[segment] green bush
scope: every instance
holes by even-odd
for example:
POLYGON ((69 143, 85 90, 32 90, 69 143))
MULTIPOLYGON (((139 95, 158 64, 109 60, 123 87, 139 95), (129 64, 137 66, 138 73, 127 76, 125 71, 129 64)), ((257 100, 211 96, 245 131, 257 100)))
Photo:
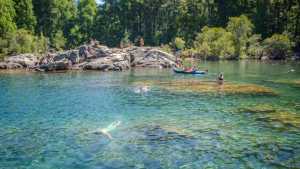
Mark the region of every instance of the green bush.
POLYGON ((195 41, 194 42, 193 50, 190 50, 195 53, 192 55, 205 59, 233 59, 234 57, 235 50, 234 45, 234 38, 232 34, 232 33, 226 31, 225 29, 216 27, 211 28, 207 27, 202 28, 202 32, 198 34, 195 41))
POLYGON ((251 36, 248 40, 247 45, 248 43, 247 52, 247 56, 252 59, 260 59, 262 57, 263 53, 263 45, 262 47, 261 42, 262 40, 261 35, 255 34, 251 36))
POLYGON ((275 34, 271 36, 273 37, 268 38, 263 41, 263 45, 264 49, 263 48, 264 54, 264 55, 270 58, 271 59, 285 59, 289 57, 292 51, 294 44, 287 35, 283 34, 275 34))
POLYGON ((168 53, 172 54, 173 52, 172 47, 171 49, 170 45, 166 44, 167 45, 161 45, 160 48, 161 50, 167 53, 168 53))
POLYGON ((20 29, 14 32, 8 33, 4 37, 0 38, 0 55, 4 56, 8 55, 26 53, 44 53, 47 49, 47 40, 43 35, 39 36, 35 36, 29 31, 24 29, 20 29))
POLYGON ((185 48, 185 42, 182 38, 176 37, 173 43, 175 48, 178 50, 181 50, 185 48))
POLYGON ((67 41, 65 37, 64 36, 62 31, 59 31, 55 33, 53 39, 52 37, 52 41, 51 46, 53 47, 57 50, 63 50, 67 41))
POLYGON ((0 0, 0 37, 2 37, 7 34, 15 31, 17 27, 14 21, 14 19, 16 16, 16 12, 14 8, 14 2, 11 0, 0 0))
POLYGON ((125 48, 131 46, 132 43, 131 42, 129 38, 130 37, 130 33, 126 30, 124 33, 123 37, 120 42, 120 46, 121 48, 125 48))
POLYGON ((231 32, 234 38, 234 45, 236 50, 235 51, 235 55, 240 57, 241 58, 245 58, 247 57, 246 52, 247 54, 247 41, 248 39, 252 34, 254 27, 254 26, 251 21, 247 16, 243 15, 242 15, 238 17, 231 17, 230 16, 229 21, 227 24, 227 28, 226 28, 228 32, 231 32))

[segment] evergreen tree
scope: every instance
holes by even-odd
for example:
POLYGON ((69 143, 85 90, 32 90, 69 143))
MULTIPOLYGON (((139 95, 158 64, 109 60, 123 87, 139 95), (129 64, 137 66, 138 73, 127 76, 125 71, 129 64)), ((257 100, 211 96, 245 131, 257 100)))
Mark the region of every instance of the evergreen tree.
POLYGON ((72 0, 35 0, 35 4, 34 2, 37 17, 38 19, 38 32, 40 32, 50 38, 51 46, 55 47, 59 46, 59 48, 62 48, 61 44, 65 44, 65 43, 60 43, 63 41, 57 41, 57 39, 63 39, 64 42, 68 35, 72 27, 72 23, 73 23, 76 17, 76 6, 74 1, 72 0), (58 44, 54 44, 58 42, 61 42, 58 44), (62 36, 63 37, 58 37, 58 36, 62 36))
POLYGON ((247 43, 247 41, 251 35, 252 35, 254 26, 247 16, 243 15, 239 16, 241 17, 230 17, 227 26, 227 30, 233 34, 234 38, 236 52, 236 56, 242 57, 240 58, 246 57, 247 43))
POLYGON ((18 28, 23 28, 29 30, 33 32, 35 30, 36 22, 36 18, 33 11, 33 7, 32 0, 13 0, 15 1, 16 19, 16 23, 18 28))
POLYGON ((95 1, 96 0, 79 0, 78 10, 79 16, 79 23, 81 30, 80 28, 82 35, 82 41, 86 41, 93 37, 93 33, 95 22, 97 11, 97 5, 95 1))
POLYGON ((50 24, 49 19, 50 21, 50 7, 51 1, 47 0, 34 0, 33 3, 34 7, 34 11, 37 21, 36 29, 35 29, 38 34, 42 33, 46 36, 49 37, 51 31, 49 31, 50 24))
MULTIPOLYGON (((234 38, 234 43, 236 51, 234 55, 243 57, 248 53, 257 53, 254 46, 259 46, 259 41, 252 45, 252 52, 248 52, 249 42, 256 38, 249 39, 252 33, 257 34, 261 34, 261 41, 266 38, 270 37, 274 34, 285 34, 289 36, 290 40, 296 42, 296 50, 300 50, 300 0, 262 0, 258 1, 250 0, 117 0, 103 0, 98 6, 95 0, 0 0, 0 38, 5 39, 8 33, 11 38, 17 28, 25 32, 23 29, 33 32, 32 36, 43 35, 50 40, 50 45, 56 49, 71 48, 81 44, 91 38, 95 38, 109 46, 118 46, 125 34, 128 34, 128 40, 134 42, 142 37, 145 45, 150 45, 157 46, 163 44, 168 44, 173 41, 176 37, 181 37, 185 44, 185 48, 192 48, 197 36, 205 26, 214 27, 225 27, 228 21, 227 31, 231 33, 234 38)), ((203 43, 202 48, 204 49, 206 43, 203 43)))
POLYGON ((14 2, 11 0, 0 0, 0 37, 2 37, 6 35, 6 34, 14 31, 15 29, 16 31, 16 25, 14 21, 15 13, 14 6, 14 2))

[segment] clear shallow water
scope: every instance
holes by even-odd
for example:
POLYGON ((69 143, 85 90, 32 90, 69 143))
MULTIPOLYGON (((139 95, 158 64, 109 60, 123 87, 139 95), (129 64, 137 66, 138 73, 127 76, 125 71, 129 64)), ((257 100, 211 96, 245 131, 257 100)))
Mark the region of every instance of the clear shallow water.
POLYGON ((273 105, 280 109, 299 115, 300 87, 296 85, 273 82, 285 80, 300 80, 300 64, 282 63, 269 64, 250 62, 208 62, 200 65, 209 69, 209 75, 205 76, 174 75, 171 70, 139 70, 124 72, 76 72, 44 74, 40 73, 14 73, 0 72, 0 168, 7 169, 46 169, 61 168, 65 169, 74 168, 82 169, 131 168, 235 168, 300 168, 300 129, 296 126, 285 125, 278 122, 271 122, 257 119, 257 115, 246 112, 235 112, 240 106, 245 107, 263 103, 273 105), (140 93, 134 82, 149 80, 198 79, 213 80, 219 71, 224 71, 226 80, 235 83, 248 83, 260 85, 270 88, 276 92, 278 96, 262 95, 231 95, 217 92, 212 94, 171 91, 153 85, 147 93, 140 93), (120 125, 110 132, 114 139, 110 140, 104 136, 91 133, 99 128, 104 128, 115 121, 121 121, 120 125), (296 71, 287 72, 292 69, 296 71))

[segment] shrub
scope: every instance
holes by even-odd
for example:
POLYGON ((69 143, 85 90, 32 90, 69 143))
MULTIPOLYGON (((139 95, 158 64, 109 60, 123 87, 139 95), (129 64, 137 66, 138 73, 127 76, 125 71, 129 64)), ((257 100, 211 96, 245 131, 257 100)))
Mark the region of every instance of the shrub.
POLYGON ((191 58, 189 57, 196 58, 203 58, 198 54, 200 53, 196 53, 198 52, 193 48, 189 48, 191 49, 186 49, 181 52, 181 57, 184 58, 191 58))
POLYGON ((52 39, 52 47, 53 47, 57 50, 63 50, 65 46, 67 40, 66 39, 64 36, 62 31, 59 31, 55 33, 53 38, 52 39))
POLYGON ((229 32, 222 28, 215 27, 211 28, 207 27, 203 27, 202 32, 198 34, 195 41, 194 42, 193 52, 197 52, 196 53, 192 54, 205 59, 233 59, 235 50, 234 45, 234 39, 233 35, 229 32))
POLYGON ((171 49, 170 45, 166 44, 167 45, 161 45, 161 47, 160 47, 162 51, 166 52, 167 53, 171 53, 169 54, 173 53, 172 48, 171 49))
POLYGON ((268 56, 271 59, 285 59, 290 56, 292 48, 294 44, 287 35, 283 34, 275 34, 271 36, 273 37, 268 38, 263 41, 263 45, 264 49, 263 48, 264 54, 264 55, 268 56))
POLYGON ((260 59, 262 57, 263 53, 263 45, 262 47, 261 42, 262 40, 261 35, 256 34, 254 35, 253 35, 249 38, 247 44, 248 42, 247 54, 249 58, 256 59, 260 59))
POLYGON ((44 53, 47 49, 47 40, 43 35, 39 36, 35 36, 29 31, 24 29, 20 29, 16 31, 6 34, 6 36, 2 38, 0 38, 0 55, 4 56, 8 55, 24 53, 44 53))
POLYGON ((177 49, 175 50, 181 50, 185 48, 185 42, 182 38, 176 37, 173 43, 175 48, 177 49))
POLYGON ((125 48, 131 46, 131 42, 129 38, 130 36, 129 32, 126 30, 124 33, 123 37, 120 42, 120 46, 121 48, 125 48))

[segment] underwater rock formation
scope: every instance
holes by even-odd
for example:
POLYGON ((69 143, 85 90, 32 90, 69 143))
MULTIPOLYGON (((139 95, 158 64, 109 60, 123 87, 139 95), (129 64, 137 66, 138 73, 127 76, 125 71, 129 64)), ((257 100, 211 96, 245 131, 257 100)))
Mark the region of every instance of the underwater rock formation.
POLYGON ((253 84, 242 84, 230 83, 228 82, 222 85, 220 85, 217 83, 213 81, 188 80, 185 79, 186 80, 182 80, 160 81, 145 81, 137 82, 134 84, 139 85, 156 86, 166 90, 175 91, 203 93, 218 93, 218 92, 226 94, 257 94, 272 95, 276 95, 276 93, 269 88, 266 87, 253 84))
POLYGON ((300 128, 300 114, 295 113, 287 110, 283 110, 274 106, 267 104, 260 104, 256 105, 249 105, 245 107, 238 108, 236 112, 241 113, 253 113, 255 119, 258 120, 262 121, 267 122, 270 124, 275 123, 279 123, 283 125, 284 126, 290 126, 300 128))
POLYGON ((267 82, 275 83, 279 84, 283 84, 290 85, 297 87, 300 87, 300 80, 267 80, 267 82))

